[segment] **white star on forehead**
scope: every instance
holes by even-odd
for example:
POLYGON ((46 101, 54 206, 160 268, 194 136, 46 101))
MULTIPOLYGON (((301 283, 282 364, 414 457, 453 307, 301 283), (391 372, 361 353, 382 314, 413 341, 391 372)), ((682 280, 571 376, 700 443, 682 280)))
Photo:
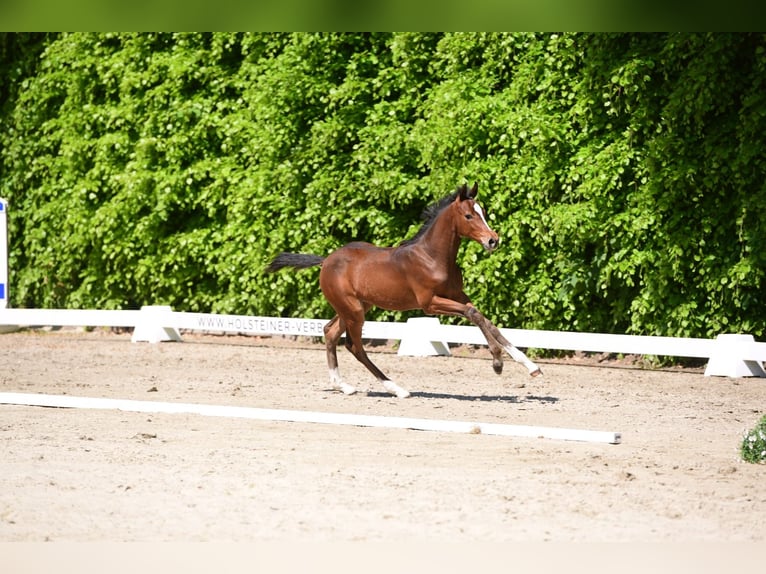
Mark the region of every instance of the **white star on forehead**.
POLYGON ((489 228, 489 226, 484 216, 484 215, 483 211, 481 207, 478 203, 474 203, 473 208, 476 212, 481 218, 485 225, 489 228))

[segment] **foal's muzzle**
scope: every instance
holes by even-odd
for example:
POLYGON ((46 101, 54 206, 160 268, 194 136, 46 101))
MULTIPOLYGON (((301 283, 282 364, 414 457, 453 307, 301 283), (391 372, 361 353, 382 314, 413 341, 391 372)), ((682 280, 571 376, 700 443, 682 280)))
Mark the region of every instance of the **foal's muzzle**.
POLYGON ((491 237, 482 244, 486 251, 491 252, 495 250, 499 246, 500 240, 499 242, 499 237, 491 237))

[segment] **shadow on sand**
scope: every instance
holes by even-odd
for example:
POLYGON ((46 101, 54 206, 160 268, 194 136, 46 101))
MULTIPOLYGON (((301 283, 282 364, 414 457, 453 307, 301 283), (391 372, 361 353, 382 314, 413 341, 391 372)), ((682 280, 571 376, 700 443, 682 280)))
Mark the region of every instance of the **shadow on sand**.
MULTIPOLYGON (((430 399, 449 400, 468 401, 491 402, 503 402, 513 404, 527 403, 531 402, 548 403, 556 403, 560 400, 557 397, 529 395, 524 396, 506 395, 475 395, 455 394, 412 391, 410 399, 430 399)), ((391 394, 379 391, 368 391, 365 396, 377 398, 394 398, 391 394)))

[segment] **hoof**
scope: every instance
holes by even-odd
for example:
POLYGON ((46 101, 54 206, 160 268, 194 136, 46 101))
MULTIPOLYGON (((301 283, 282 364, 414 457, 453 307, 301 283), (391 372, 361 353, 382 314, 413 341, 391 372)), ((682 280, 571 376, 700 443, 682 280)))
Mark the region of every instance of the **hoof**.
POLYGON ((493 360, 493 368, 494 372, 498 375, 502 374, 503 368, 504 365, 502 360, 500 359, 497 359, 493 360))
POLYGON ((530 376, 533 377, 543 376, 542 375, 542 371, 538 368, 533 371, 530 372, 530 376))
POLYGON ((344 394, 348 395, 352 395, 356 393, 357 389, 349 384, 343 383, 338 387, 344 394))
POLYGON ((407 398, 411 396, 409 391, 400 387, 391 381, 383 381, 384 386, 388 392, 400 398, 407 398))

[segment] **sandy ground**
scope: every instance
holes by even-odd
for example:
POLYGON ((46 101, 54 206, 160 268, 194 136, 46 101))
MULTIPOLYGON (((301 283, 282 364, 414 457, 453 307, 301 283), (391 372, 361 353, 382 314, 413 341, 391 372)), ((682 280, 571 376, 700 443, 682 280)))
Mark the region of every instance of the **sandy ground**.
POLYGON ((183 402, 519 424, 622 432, 622 444, 615 445, 480 435, 175 415, 0 405, 0 541, 398 541, 628 541, 635 542, 764 541, 766 537, 766 466, 741 463, 738 451, 742 436, 766 411, 766 380, 705 378, 700 370, 652 370, 540 361, 545 377, 530 379, 523 368, 509 361, 502 376, 494 375, 487 350, 457 349, 452 357, 403 358, 385 348, 371 350, 373 361, 414 395, 405 401, 389 396, 344 349, 339 356, 341 373, 361 391, 351 397, 329 390, 323 345, 307 340, 184 334, 184 343, 133 344, 129 335, 103 331, 35 331, 0 334, 0 391, 183 402))

